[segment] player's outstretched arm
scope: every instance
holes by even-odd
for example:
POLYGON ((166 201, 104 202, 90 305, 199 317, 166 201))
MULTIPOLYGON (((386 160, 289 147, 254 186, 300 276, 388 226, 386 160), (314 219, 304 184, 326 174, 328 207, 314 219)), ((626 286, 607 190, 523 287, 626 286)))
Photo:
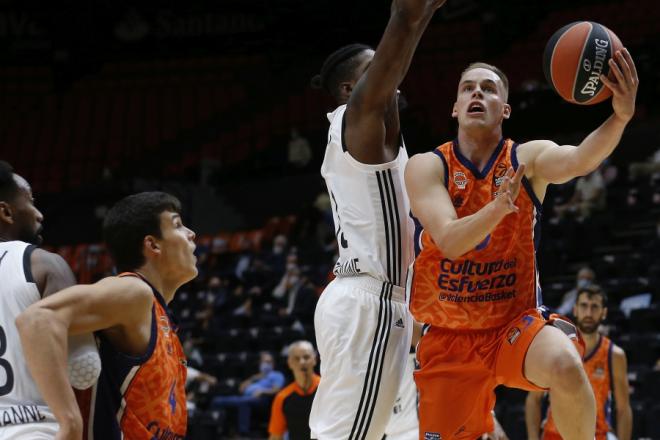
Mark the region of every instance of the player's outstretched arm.
POLYGON ((497 197, 474 214, 460 218, 457 215, 443 181, 444 167, 441 159, 431 152, 413 156, 407 164, 405 174, 406 187, 410 200, 412 213, 421 222, 426 232, 431 234, 434 242, 447 258, 455 259, 475 248, 497 225, 505 216, 518 211, 515 202, 520 191, 521 180, 525 172, 525 165, 521 164, 515 174, 512 168, 508 170, 497 197))
POLYGON ((614 112, 604 123, 586 137, 577 147, 568 145, 560 146, 551 141, 543 140, 529 142, 520 146, 518 152, 520 160, 529 164, 528 177, 541 179, 546 183, 563 183, 576 177, 588 174, 599 166, 603 160, 611 154, 618 144, 626 126, 633 116, 635 109, 635 102, 639 81, 634 62, 626 48, 616 52, 615 56, 609 62, 611 69, 614 73, 616 80, 612 81, 603 75, 601 78, 604 84, 612 90, 613 94, 612 103, 614 112))
POLYGON ((67 375, 67 335, 90 333, 99 330, 115 328, 121 330, 132 327, 141 320, 146 320, 151 310, 152 300, 152 293, 147 285, 135 278, 112 278, 105 279, 93 285, 83 285, 73 286, 46 298, 30 306, 16 319, 16 323, 29 370, 38 386, 45 401, 51 409, 60 424, 58 439, 80 439, 82 434, 82 419, 67 375))
MULTIPOLYGON (((390 18, 374 56, 366 72, 354 87, 347 105, 346 118, 345 139, 348 150, 357 160, 366 163, 383 163, 383 147, 386 137, 386 114, 390 111, 397 112, 396 96, 398 87, 403 80, 409 68, 414 52, 423 33, 435 11, 444 4, 445 0, 393 0, 390 18)), ((396 127, 387 127, 397 132, 393 135, 398 136, 398 116, 388 115, 396 118, 396 127)))
POLYGON ((544 392, 540 391, 530 391, 526 397, 525 406, 525 417, 527 432, 527 440, 539 440, 541 428, 542 414, 541 416, 542 402, 544 392))
POLYGON ((616 432, 618 440, 630 440, 632 436, 633 415, 630 403, 630 395, 627 371, 627 361, 625 353, 620 347, 614 346, 612 352, 612 372, 614 392, 614 396, 616 404, 616 432))
MULTIPOLYGON (((75 277, 68 264, 60 255, 36 248, 31 255, 31 269, 36 284, 43 298, 47 297, 56 292, 76 284, 75 277)), ((68 361, 69 365, 75 367, 81 363, 100 365, 100 360, 94 336, 90 333, 70 337, 68 343, 69 348, 68 361)), ((78 389, 85 389, 92 386, 100 373, 99 368, 94 375, 72 384, 78 389)))

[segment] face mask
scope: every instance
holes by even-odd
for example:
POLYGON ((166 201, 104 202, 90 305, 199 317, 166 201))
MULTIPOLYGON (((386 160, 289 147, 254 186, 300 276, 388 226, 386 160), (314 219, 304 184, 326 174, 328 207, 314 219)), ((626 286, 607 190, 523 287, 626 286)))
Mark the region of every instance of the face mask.
POLYGON ((579 279, 577 282, 577 287, 581 289, 586 287, 590 285, 591 283, 591 281, 587 279, 579 279))
POLYGON ((262 362, 260 365, 260 372, 264 374, 266 374, 270 373, 273 369, 273 367, 271 363, 267 362, 262 362))

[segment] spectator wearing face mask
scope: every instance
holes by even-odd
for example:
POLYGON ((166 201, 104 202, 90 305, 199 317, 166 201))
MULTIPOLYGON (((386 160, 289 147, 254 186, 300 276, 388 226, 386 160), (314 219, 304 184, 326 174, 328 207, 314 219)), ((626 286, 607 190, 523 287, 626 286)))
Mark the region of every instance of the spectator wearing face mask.
POLYGON ((264 407, 269 405, 273 396, 281 389, 285 382, 285 378, 282 372, 274 370, 274 360, 272 355, 267 352, 261 352, 260 357, 259 372, 251 376, 242 382, 239 386, 239 395, 222 396, 218 396, 213 399, 211 403, 211 408, 217 409, 236 408, 237 412, 238 433, 242 436, 248 436, 251 430, 250 420, 253 407, 264 407))
POLYGON ((564 294, 560 303, 555 312, 561 315, 569 315, 571 312, 576 301, 578 291, 588 287, 593 284, 595 284, 595 273, 590 267, 582 267, 577 274, 575 287, 564 294))

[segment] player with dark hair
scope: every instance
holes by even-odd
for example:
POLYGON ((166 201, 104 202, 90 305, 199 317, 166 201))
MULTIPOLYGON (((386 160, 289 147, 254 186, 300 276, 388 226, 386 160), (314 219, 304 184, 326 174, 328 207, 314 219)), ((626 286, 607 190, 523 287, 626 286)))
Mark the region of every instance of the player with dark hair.
MULTIPOLYGON (((596 423, 596 440, 608 440, 610 433, 615 432, 617 440, 630 440, 632 432, 632 413, 627 372, 627 362, 625 352, 608 338, 598 332, 601 323, 607 318, 608 304, 607 294, 598 286, 594 285, 578 290, 573 312, 578 329, 586 345, 583 361, 596 401, 597 416, 596 423)), ((527 395, 525 415, 529 440, 561 440, 562 436, 558 432, 552 416, 552 404, 548 408, 546 419, 542 421, 541 408, 547 393, 540 391, 532 391, 527 395)))
MULTIPOLYGON (((43 241, 41 236, 43 216, 35 206, 30 185, 25 179, 14 172, 10 164, 0 160, 0 281, 0 371, 0 428, 0 438, 40 440, 54 438, 58 428, 53 414, 42 398, 35 382, 27 371, 26 363, 15 322, 17 316, 31 304, 59 290, 75 284, 75 277, 67 264, 61 256, 36 247, 43 241)), ((64 365, 77 367, 79 362, 88 363, 90 368, 86 377, 72 377, 71 383, 79 388, 91 387, 101 370, 94 340, 90 333, 69 340, 70 355, 63 354, 64 365)))
POLYGON ((180 213, 181 207, 176 197, 160 192, 144 192, 124 198, 111 209, 103 223, 106 242, 118 268, 128 272, 104 279, 92 285, 80 285, 68 288, 31 306, 17 320, 29 367, 45 399, 63 428, 60 439, 79 439, 82 428, 80 414, 76 411, 65 371, 66 335, 94 331, 100 340, 102 372, 94 392, 93 424, 90 430, 96 439, 150 439, 155 438, 184 439, 186 431, 187 419, 185 388, 186 359, 167 307, 177 289, 197 275, 194 238, 196 234, 183 225, 180 213))
POLYGON ((403 182, 403 172, 408 158, 401 133, 398 109, 398 87, 404 78, 419 40, 436 10, 443 4, 445 0, 393 0, 389 21, 375 53, 369 46, 357 44, 341 47, 327 58, 313 84, 322 87, 333 96, 338 107, 327 116, 330 122, 327 145, 321 172, 326 182, 331 201, 340 256, 334 268, 335 279, 327 286, 318 303, 315 314, 315 330, 321 362, 321 379, 312 407, 310 418, 311 437, 318 439, 381 439, 390 417, 404 372, 411 339, 412 320, 408 311, 404 288, 407 270, 412 260, 412 223, 409 216, 409 205, 403 182))
POLYGON ((520 145, 503 137, 502 123, 511 116, 506 78, 498 69, 486 64, 472 64, 461 75, 452 114, 458 121, 458 137, 431 152, 417 155, 409 161, 405 175, 412 211, 417 220, 415 245, 417 256, 412 270, 411 311, 417 320, 431 325, 420 341, 417 355, 421 368, 415 373, 420 395, 420 438, 473 439, 482 433, 492 431, 492 418, 487 416, 495 404, 494 388, 499 384, 527 390, 549 390, 557 427, 564 438, 593 440, 596 414, 594 398, 578 352, 567 334, 576 335, 575 328, 565 320, 545 320, 537 309, 541 302, 535 253, 543 198, 548 184, 565 182, 594 169, 614 150, 634 113, 638 79, 633 61, 627 50, 617 51, 608 64, 616 79, 600 78, 613 92, 613 114, 577 146, 558 145, 548 140, 535 140, 520 145))

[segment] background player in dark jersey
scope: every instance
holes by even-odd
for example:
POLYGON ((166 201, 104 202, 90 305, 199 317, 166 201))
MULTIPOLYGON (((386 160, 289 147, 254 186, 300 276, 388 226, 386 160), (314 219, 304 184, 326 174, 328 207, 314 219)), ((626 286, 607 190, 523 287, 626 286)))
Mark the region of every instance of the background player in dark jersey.
POLYGON ((160 192, 146 192, 127 197, 116 204, 107 215, 104 224, 106 242, 119 271, 127 271, 126 276, 108 277, 92 285, 79 285, 64 290, 32 306, 17 319, 30 370, 63 429, 58 439, 80 439, 82 426, 66 376, 65 358, 67 334, 95 331, 101 340, 100 351, 103 368, 96 391, 93 426, 95 438, 118 439, 184 438, 187 424, 185 387, 186 361, 176 331, 167 311, 167 304, 172 300, 177 289, 197 275, 194 238, 195 234, 184 226, 180 214, 180 203, 174 196, 160 192))
MULTIPOLYGON (((18 334, 14 322, 18 314, 30 304, 59 290, 75 284, 75 278, 67 263, 59 255, 40 249, 43 215, 35 206, 30 184, 22 177, 14 173, 10 164, 0 160, 0 273, 2 282, 0 286, 0 366, 4 380, 0 385, 0 437, 37 439, 53 437, 57 428, 55 421, 27 370, 18 334), (39 408, 37 420, 31 417, 12 418, 11 414, 22 414, 21 408, 33 406, 39 408)), ((83 382, 72 380, 77 386, 90 387, 100 371, 95 343, 90 334, 74 338, 69 344, 76 347, 76 352, 91 356, 99 368, 83 382)))

